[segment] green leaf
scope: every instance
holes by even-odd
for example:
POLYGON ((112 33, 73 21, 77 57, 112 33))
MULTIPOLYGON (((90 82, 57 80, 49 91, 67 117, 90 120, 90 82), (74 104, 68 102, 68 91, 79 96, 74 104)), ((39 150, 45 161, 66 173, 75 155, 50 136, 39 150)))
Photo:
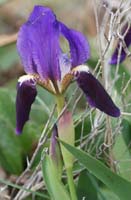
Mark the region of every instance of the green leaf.
POLYGON ((69 200, 70 198, 62 183, 59 179, 56 173, 56 170, 54 168, 53 163, 50 157, 46 154, 42 163, 42 170, 45 183, 47 187, 49 193, 51 197, 51 199, 56 200, 60 199, 65 200, 69 200))
POLYGON ((7 180, 1 179, 0 177, 0 183, 5 184, 3 185, 9 186, 13 188, 18 188, 16 189, 22 190, 28 192, 29 192, 35 196, 35 197, 38 196, 42 198, 43 199, 49 199, 48 195, 35 191, 28 189, 22 186, 20 186, 11 182, 7 180))
MULTIPOLYGON (((121 95, 121 94, 123 87, 124 86, 125 86, 127 82, 128 82, 130 78, 130 74, 126 68, 123 64, 120 64, 119 71, 119 75, 118 73, 119 77, 116 82, 115 85, 116 88, 118 93, 121 95)), ((112 66, 111 69, 111 74, 113 80, 114 78, 115 73, 116 69, 116 66, 112 66)), ((131 90, 131 85, 130 83, 127 89, 125 94, 128 94, 131 90)))
POLYGON ((2 70, 6 70, 10 68, 10 66, 11 68, 13 64, 17 63, 19 59, 18 54, 16 49, 16 45, 15 43, 11 43, 11 44, 3 46, 4 47, 0 47, 0 69, 2 70))
POLYGON ((130 154, 127 146, 121 133, 120 135, 118 135, 114 146, 113 149, 113 153, 116 161, 118 161, 118 164, 117 164, 120 175, 124 178, 130 181, 131 179, 130 169, 129 171, 128 168, 129 170, 131 166, 130 163, 130 154))
POLYGON ((79 179, 77 189, 78 199, 80 199, 84 198, 88 200, 97 200, 97 190, 92 179, 94 178, 91 174, 86 171, 88 170, 83 170, 85 171, 82 171, 79 177, 79 179))
POLYGON ((19 144, 15 135, 15 133, 13 136, 13 133, 10 128, 9 125, 10 122, 7 120, 0 118, 0 152, 0 163, 4 168, 6 170, 11 173, 18 174, 22 171, 22 163, 21 150, 19 144))
POLYGON ((19 136, 18 137, 15 133, 15 98, 14 94, 15 94, 13 90, 3 89, 1 87, 0 92, 0 142, 0 164, 8 173, 15 174, 20 174, 23 169, 23 158, 27 157, 28 153, 29 155, 32 148, 32 145, 36 140, 38 128, 34 123, 29 122, 25 127, 23 132, 24 133, 19 136))
POLYGON ((6 170, 11 173, 18 174, 22 171, 22 162, 21 149, 19 141, 18 142, 17 137, 15 134, 14 121, 15 123, 14 106, 14 105, 11 98, 9 94, 9 91, 1 89, 0 92, 0 139, 0 163, 5 169, 6 170))
POLYGON ((125 119, 122 120, 122 125, 121 123, 122 131, 122 135, 127 146, 129 147, 130 145, 131 137, 131 133, 130 135, 131 131, 131 124, 130 120, 129 122, 130 118, 129 116, 129 120, 125 119))
POLYGON ((70 152, 77 158, 79 162, 85 166, 90 172, 100 180, 122 200, 125 200, 125 193, 126 195, 126 200, 130 200, 131 198, 131 183, 118 175, 114 173, 102 163, 98 160, 94 158, 90 155, 81 150, 76 149, 76 148, 69 145, 63 142, 61 142, 64 146, 70 152))
POLYGON ((98 196, 98 199, 101 200, 120 200, 118 196, 117 196, 112 192, 111 191, 106 189, 107 188, 103 188, 99 191, 102 193, 102 199, 101 196, 98 196))
POLYGON ((9 0, 0 0, 0 5, 5 3, 9 0))
POLYGON ((91 130, 91 126, 90 119, 89 118, 85 118, 84 124, 85 125, 81 124, 84 122, 80 122, 75 128, 75 135, 76 143, 74 144, 79 145, 80 145, 80 144, 82 137, 84 137, 89 134, 91 130), (82 126, 83 125, 83 134, 81 137, 82 126))

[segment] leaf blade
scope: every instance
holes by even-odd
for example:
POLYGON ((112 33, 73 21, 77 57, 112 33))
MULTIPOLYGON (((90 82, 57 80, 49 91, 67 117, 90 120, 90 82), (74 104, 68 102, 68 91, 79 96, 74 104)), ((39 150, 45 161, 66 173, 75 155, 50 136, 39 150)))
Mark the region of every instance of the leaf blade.
POLYGON ((111 171, 99 161, 94 158, 88 154, 71 146, 70 145, 65 143, 61 141, 61 142, 67 150, 73 154, 78 160, 81 164, 82 164, 94 175, 100 180, 116 194, 121 200, 125 200, 125 193, 126 195, 126 200, 130 200, 131 196, 131 183, 123 178, 119 176, 111 171))
POLYGON ((68 200, 70 199, 68 194, 64 187, 64 186, 60 180, 59 180, 55 170, 54 171, 54 167, 51 159, 47 153, 44 158, 44 161, 42 163, 42 167, 43 177, 46 184, 46 186, 50 195, 52 199, 56 200, 60 199, 64 200, 68 200))

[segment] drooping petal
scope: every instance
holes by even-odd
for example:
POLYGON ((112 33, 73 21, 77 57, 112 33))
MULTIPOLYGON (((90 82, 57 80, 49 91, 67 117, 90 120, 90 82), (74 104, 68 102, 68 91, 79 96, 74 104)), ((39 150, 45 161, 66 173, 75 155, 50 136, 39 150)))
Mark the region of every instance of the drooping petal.
POLYGON ((79 32, 72 29, 70 29, 62 23, 60 21, 59 23, 61 30, 61 32, 68 41, 69 42, 71 57, 71 61, 72 67, 75 67, 86 62, 89 59, 90 55, 90 49, 89 44, 87 40, 83 34, 79 32))
MULTIPOLYGON (((118 42, 117 46, 109 62, 109 64, 114 65, 116 65, 118 60, 119 51, 120 47, 120 42, 118 42)), ((131 27, 130 27, 126 35, 125 36, 124 41, 126 45, 126 47, 129 47, 131 43, 131 27)), ((126 53, 123 47, 122 48, 120 54, 120 62, 119 60, 120 63, 124 61, 126 57, 126 53)), ((123 34, 124 34, 127 28, 127 27, 128 26, 124 27, 123 32, 122 30, 123 34)))
POLYGON ((18 51, 21 57, 26 73, 38 73, 41 77, 42 78, 48 79, 48 78, 52 80, 60 79, 59 58, 61 51, 59 44, 59 23, 58 23, 54 14, 51 9, 41 6, 35 6, 33 11, 30 16, 27 22, 20 29, 18 36, 17 45, 18 51))
POLYGON ((37 94, 36 88, 36 84, 34 79, 28 75, 26 75, 19 78, 17 88, 16 105, 16 133, 19 134, 21 133, 24 126, 24 125, 29 118, 29 114, 31 109, 31 106, 34 101, 37 94))
POLYGON ((120 112, 119 108, 115 105, 111 98, 105 90, 103 86, 101 84, 89 71, 88 67, 86 66, 80 66, 75 69, 74 70, 74 74, 76 77, 77 82, 79 86, 83 91, 86 96, 87 100, 92 107, 95 107, 109 115, 113 117, 118 117, 120 116, 120 112))

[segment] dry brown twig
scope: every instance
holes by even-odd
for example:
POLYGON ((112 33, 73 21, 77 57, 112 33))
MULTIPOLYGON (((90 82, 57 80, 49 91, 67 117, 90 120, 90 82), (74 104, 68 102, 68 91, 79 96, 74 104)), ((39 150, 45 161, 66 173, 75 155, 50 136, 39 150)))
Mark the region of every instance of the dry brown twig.
POLYGON ((7 45, 11 43, 16 42, 17 38, 17 33, 13 33, 15 34, 7 35, 0 35, 0 47, 7 45))

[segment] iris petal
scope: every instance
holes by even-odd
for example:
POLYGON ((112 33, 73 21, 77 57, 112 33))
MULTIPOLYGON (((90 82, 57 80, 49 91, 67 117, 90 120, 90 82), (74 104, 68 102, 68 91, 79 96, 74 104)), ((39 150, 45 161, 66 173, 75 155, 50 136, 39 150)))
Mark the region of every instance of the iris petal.
MULTIPOLYGON (((118 60, 119 48, 120 50, 120 46, 119 43, 113 54, 110 61, 109 60, 109 64, 114 65, 116 65, 118 60)), ((121 50, 119 63, 123 62, 125 60, 126 56, 126 54, 122 46, 122 50, 121 50)))
MULTIPOLYGON (((31 79, 27 79, 23 81, 23 76, 22 78, 21 76, 20 81, 18 81, 17 89, 16 106, 16 133, 19 134, 21 133, 24 125, 29 118, 29 114, 31 109, 31 106, 34 101, 37 94, 35 82, 31 77, 31 79)), ((25 75, 24 77, 26 77, 25 75)))
MULTIPOLYGON (((62 71, 61 62, 65 56, 62 51, 60 45, 60 36, 61 34, 68 40, 70 48, 71 59, 67 58, 70 63, 66 68, 74 67, 81 64, 85 63, 90 56, 90 50, 88 42, 84 36, 79 32, 69 28, 62 23, 57 20, 55 15, 51 9, 46 7, 40 6, 35 6, 33 11, 30 16, 28 20, 20 29, 18 36, 17 45, 18 51, 22 60, 26 73, 33 74, 39 74, 42 79, 49 79, 53 81, 56 80, 61 80, 65 72, 62 71)), ((69 69, 64 69, 64 71, 69 71, 69 69)))
POLYGON ((87 100, 92 107, 95 107, 109 115, 113 117, 118 117, 120 116, 120 112, 119 108, 115 105, 111 98, 105 90, 99 81, 88 71, 82 71, 81 68, 78 72, 77 69, 75 73, 76 75, 76 79, 79 86, 83 91, 86 96, 87 100))
MULTIPOLYGON (((120 43, 118 42, 117 46, 109 62, 109 64, 114 65, 112 64, 116 65, 117 63, 120 46, 120 43)), ((126 45, 126 47, 129 47, 131 43, 131 28, 128 29, 130 30, 128 30, 126 35, 125 36, 124 41, 126 45)), ((126 57, 126 53, 123 47, 122 48, 120 54, 120 63, 124 61, 126 57)), ((127 27, 128 26, 124 27, 123 31, 123 35, 125 31, 126 31, 127 27)))
POLYGON ((70 46, 71 60, 72 67, 75 67, 86 62, 89 59, 90 55, 90 48, 87 40, 82 33, 79 32, 72 29, 70 29, 62 23, 60 21, 59 23, 61 30, 61 32, 68 41, 70 46))
POLYGON ((20 55, 23 62, 26 73, 38 73, 41 77, 42 78, 54 80, 55 79, 60 79, 59 58, 61 52, 59 44, 59 23, 58 23, 54 14, 51 9, 41 6, 35 6, 33 11, 30 16, 27 22, 21 28, 18 35, 17 45, 18 51, 20 55))

